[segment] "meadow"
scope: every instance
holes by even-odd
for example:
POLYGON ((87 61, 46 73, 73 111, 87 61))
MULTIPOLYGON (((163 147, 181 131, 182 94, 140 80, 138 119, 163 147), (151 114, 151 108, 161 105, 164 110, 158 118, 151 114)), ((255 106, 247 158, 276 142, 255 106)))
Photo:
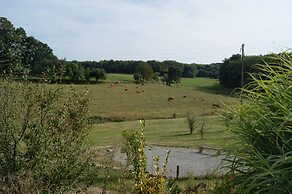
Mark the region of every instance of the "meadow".
MULTIPOLYGON (((102 119, 104 123, 97 124, 93 119, 92 130, 89 136, 88 143, 91 147, 100 146, 112 146, 121 142, 121 135, 123 130, 128 129, 140 129, 139 119, 146 119, 145 133, 147 144, 169 146, 196 147, 200 146, 221 147, 226 144, 232 143, 234 139, 226 129, 224 121, 220 115, 226 106, 239 102, 239 100, 224 93, 217 80, 206 78, 182 78, 181 83, 172 85, 171 87, 165 85, 160 82, 150 82, 143 85, 138 85, 133 82, 132 75, 122 74, 107 74, 107 80, 99 84, 73 85, 79 91, 83 91, 88 90, 90 99, 89 105, 90 117, 102 119), (191 135, 185 118, 189 115, 195 116, 197 127, 191 135), (199 133, 203 120, 205 121, 204 134, 204 138, 201 139, 199 133), (168 101, 168 97, 173 97, 175 100, 168 101), (214 103, 221 107, 213 107, 214 103)), ((63 86, 68 89, 71 86, 65 85, 63 86)))
MULTIPOLYGON (((186 119, 185 118, 169 119, 165 119, 147 120, 144 128, 144 132, 146 139, 146 144, 165 146, 194 147, 195 148, 202 146, 205 147, 212 147, 221 148, 230 144, 234 142, 234 138, 226 129, 225 124, 223 120, 220 116, 208 116, 206 117, 196 117, 198 128, 194 130, 193 134, 190 134, 186 119), (203 120, 205 120, 204 132, 203 139, 201 139, 199 131, 201 127, 203 120)), ((94 124, 93 129, 90 134, 88 142, 89 146, 114 146, 122 142, 122 131, 128 129, 133 129, 137 130, 141 128, 139 121, 127 121, 125 122, 112 122, 101 124, 94 124)))
MULTIPOLYGON (((206 88, 216 88, 218 84, 215 80, 204 78, 186 78, 182 79, 182 84, 169 87, 161 83, 147 83, 143 85, 139 85, 132 83, 132 75, 112 74, 107 75, 108 80, 100 84, 76 85, 74 86, 77 90, 82 91, 86 88, 89 92, 90 101, 89 105, 90 115, 92 117, 96 116, 108 119, 112 121, 122 121, 144 119, 157 119, 180 118, 186 117, 189 113, 196 116, 211 115, 215 114, 227 105, 238 102, 238 99, 220 93, 221 89, 206 91, 206 88), (220 105, 221 109, 213 109, 213 103, 220 105), (175 100, 168 101, 168 97, 173 97, 175 100), (121 81, 117 84, 113 83, 116 81, 121 81)), ((65 85, 65 89, 70 86, 65 85)))

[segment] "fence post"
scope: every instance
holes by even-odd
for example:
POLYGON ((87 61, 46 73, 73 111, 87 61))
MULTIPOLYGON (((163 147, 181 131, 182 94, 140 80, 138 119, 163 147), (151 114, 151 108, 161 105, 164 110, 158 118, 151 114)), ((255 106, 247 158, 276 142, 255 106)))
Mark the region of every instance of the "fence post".
POLYGON ((176 175, 176 179, 178 179, 179 175, 179 166, 177 164, 176 175))

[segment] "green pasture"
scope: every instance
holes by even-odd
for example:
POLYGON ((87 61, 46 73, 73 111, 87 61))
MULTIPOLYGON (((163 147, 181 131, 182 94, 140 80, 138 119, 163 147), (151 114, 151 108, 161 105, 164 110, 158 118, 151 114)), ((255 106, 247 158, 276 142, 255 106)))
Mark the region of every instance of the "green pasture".
POLYGON ((126 82, 131 82, 135 81, 133 79, 133 75, 131 74, 121 74, 107 73, 106 76, 106 80, 104 81, 109 82, 117 81, 126 82))
MULTIPOLYGON (((146 120, 146 126, 144 129, 146 139, 146 143, 153 145, 173 146, 194 147, 204 146, 217 147, 222 147, 231 143, 234 142, 234 139, 228 131, 226 131, 225 125, 224 121, 221 116, 209 116, 205 117, 197 117, 196 120, 199 126, 191 135, 185 118, 170 119, 166 119, 146 120), (205 118, 205 130, 203 139, 200 138, 199 129, 201 127, 201 123, 205 118)), ((93 129, 89 135, 89 139, 88 141, 89 145, 94 147, 99 146, 112 146, 121 143, 122 135, 122 131, 127 129, 131 129, 138 130, 141 128, 139 121, 127 121, 125 122, 119 122, 121 123, 114 122, 101 124, 97 124, 93 125, 93 129)))
MULTIPOLYGON (((158 83, 148 83, 144 85, 129 84, 123 83, 115 84, 105 83, 103 84, 75 85, 74 87, 80 91, 84 91, 86 87, 88 89, 90 98, 89 106, 90 112, 90 116, 100 116, 106 118, 111 118, 119 120, 124 120, 151 119, 181 117, 186 117, 186 115, 190 113, 198 116, 201 115, 213 115, 214 113, 219 111, 227 105, 238 102, 238 99, 224 95, 207 92, 191 88, 171 86, 171 87, 158 83), (221 109, 216 109, 211 106, 215 103, 221 105, 221 109), (168 97, 174 97, 175 100, 168 101, 168 97)), ((71 86, 65 85, 67 88, 71 86)))

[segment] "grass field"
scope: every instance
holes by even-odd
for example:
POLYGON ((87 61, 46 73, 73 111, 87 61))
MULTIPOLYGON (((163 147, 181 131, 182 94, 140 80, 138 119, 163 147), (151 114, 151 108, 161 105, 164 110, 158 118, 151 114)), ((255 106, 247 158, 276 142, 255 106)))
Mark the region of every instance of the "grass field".
POLYGON ((118 81, 125 82, 130 83, 128 82, 133 82, 133 75, 131 74, 121 74, 108 73, 106 74, 106 78, 105 82, 109 82, 118 81))
MULTIPOLYGON (((201 115, 212 114, 219 109, 212 108, 213 103, 219 104, 223 108, 225 103, 226 105, 234 103, 238 101, 238 99, 219 94, 208 92, 204 92, 193 88, 177 87, 173 86, 171 87, 156 83, 150 83, 142 85, 120 83, 111 87, 109 83, 103 83, 105 84, 92 85, 76 85, 77 90, 81 91, 85 89, 85 86, 89 91, 91 99, 89 105, 91 116, 100 116, 106 118, 117 118, 120 120, 134 120, 143 118, 146 119, 171 118, 174 114, 178 117, 186 117, 186 115, 190 113, 198 116, 201 115), (175 100, 167 101, 170 96, 175 98, 175 100), (127 91, 124 90, 127 86, 127 91)), ((65 87, 69 87, 66 84, 65 87)))
MULTIPOLYGON (((138 85, 131 82, 133 75, 117 74, 108 74, 108 81, 100 84, 76 85, 73 86, 79 91, 83 91, 87 88, 90 97, 89 108, 91 117, 96 116, 104 118, 113 121, 125 121, 123 122, 110 122, 102 124, 93 124, 93 130, 90 134, 89 141, 89 145, 94 146, 112 145, 121 140, 121 132, 125 129, 140 129, 138 119, 146 119, 147 125, 145 129, 146 138, 149 144, 176 146, 185 146, 189 147, 204 146, 220 147, 224 144, 233 141, 229 134, 225 131, 224 122, 217 114, 222 112, 225 106, 239 102, 238 99, 223 94, 219 94, 220 88, 217 80, 205 78, 183 78, 180 85, 167 86, 161 83, 147 83, 143 85, 138 85), (185 118, 190 114, 196 116, 198 121, 202 121, 203 117, 206 119, 206 135, 202 141, 196 132, 190 136, 185 118), (213 108, 213 103, 219 104, 221 108, 213 108), (168 101, 168 97, 174 97, 175 100, 168 101), (114 81, 122 81, 116 85, 114 81)), ((64 85, 65 88, 69 89, 70 85, 64 85)))
MULTIPOLYGON (((229 132, 225 131, 225 125, 223 119, 219 116, 210 116, 206 117, 196 117, 199 127, 191 135, 185 118, 170 119, 146 120, 146 126, 144 129, 146 139, 146 143, 156 145, 190 147, 208 146, 209 147, 221 147, 228 144, 232 143, 234 140, 229 132), (204 118, 205 120, 205 131, 203 140, 200 137, 199 130, 201 123, 204 118)), ((88 142, 90 146, 98 146, 113 145, 117 144, 121 142, 122 135, 122 131, 126 129, 140 129, 140 125, 139 121, 126 121, 128 122, 114 123, 108 123, 93 125, 93 129, 89 136, 89 142, 88 142)))

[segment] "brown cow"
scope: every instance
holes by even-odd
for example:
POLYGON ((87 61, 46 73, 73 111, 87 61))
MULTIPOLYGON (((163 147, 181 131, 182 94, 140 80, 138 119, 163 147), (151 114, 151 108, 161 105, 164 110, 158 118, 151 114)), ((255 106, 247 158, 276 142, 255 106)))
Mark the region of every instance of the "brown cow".
POLYGON ((175 97, 171 96, 169 96, 168 99, 168 101, 174 101, 175 99, 175 97))
POLYGON ((215 103, 213 103, 212 106, 214 108, 221 108, 219 104, 215 103))
POLYGON ((186 94, 185 96, 184 94, 183 98, 187 98, 186 94))

